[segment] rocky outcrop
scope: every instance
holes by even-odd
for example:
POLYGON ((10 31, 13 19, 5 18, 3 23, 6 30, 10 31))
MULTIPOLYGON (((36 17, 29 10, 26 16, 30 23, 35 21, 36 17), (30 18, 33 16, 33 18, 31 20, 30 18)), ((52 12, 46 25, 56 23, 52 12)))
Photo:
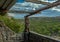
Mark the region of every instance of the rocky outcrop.
POLYGON ((14 40, 10 37, 12 36, 16 34, 16 33, 9 28, 1 21, 0 22, 0 42, 14 42, 14 40))

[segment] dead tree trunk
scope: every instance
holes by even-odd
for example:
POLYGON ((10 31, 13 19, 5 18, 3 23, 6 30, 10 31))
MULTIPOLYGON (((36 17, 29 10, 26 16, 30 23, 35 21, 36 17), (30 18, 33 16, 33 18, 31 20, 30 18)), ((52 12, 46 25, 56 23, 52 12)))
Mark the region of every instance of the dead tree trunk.
POLYGON ((24 42, 29 42, 29 34, 30 36, 29 29, 29 17, 25 17, 25 24, 24 35, 24 42))

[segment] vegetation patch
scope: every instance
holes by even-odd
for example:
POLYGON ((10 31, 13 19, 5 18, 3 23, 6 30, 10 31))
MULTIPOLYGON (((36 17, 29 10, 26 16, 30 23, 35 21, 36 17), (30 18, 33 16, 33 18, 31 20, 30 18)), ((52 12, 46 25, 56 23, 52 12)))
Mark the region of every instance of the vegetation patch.
POLYGON ((30 30, 36 32, 40 34, 52 36, 60 36, 60 18, 58 17, 44 17, 36 18, 38 17, 34 18, 30 18, 30 30))
POLYGON ((0 14, 0 20, 4 22, 6 25, 7 26, 12 30, 16 32, 17 33, 23 31, 23 27, 24 27, 23 23, 19 22, 15 19, 11 17, 5 16, 1 16, 0 14))

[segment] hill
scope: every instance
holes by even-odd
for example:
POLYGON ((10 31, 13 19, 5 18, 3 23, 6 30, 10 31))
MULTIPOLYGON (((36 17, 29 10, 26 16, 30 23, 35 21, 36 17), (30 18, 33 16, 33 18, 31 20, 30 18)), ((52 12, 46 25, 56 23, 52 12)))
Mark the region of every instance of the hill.
MULTIPOLYGON (((34 17, 30 18, 30 31, 33 31, 38 33, 41 34, 49 36, 58 37, 60 37, 60 17, 34 17)), ((7 26, 12 30, 16 32, 17 33, 22 32, 24 27, 24 20, 20 19, 8 18, 10 17, 4 16, 0 16, 0 20, 4 21, 4 22, 6 25, 7 26)))
POLYGON ((30 30, 36 32, 40 34, 52 36, 54 37, 55 36, 60 36, 60 17, 33 17, 35 18, 30 18, 30 30))

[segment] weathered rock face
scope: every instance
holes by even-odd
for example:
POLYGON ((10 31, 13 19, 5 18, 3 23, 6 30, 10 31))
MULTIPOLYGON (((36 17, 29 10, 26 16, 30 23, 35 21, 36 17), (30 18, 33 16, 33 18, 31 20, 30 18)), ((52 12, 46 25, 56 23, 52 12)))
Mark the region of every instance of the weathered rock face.
POLYGON ((14 42, 14 41, 12 38, 11 40, 11 36, 17 34, 14 32, 6 26, 5 25, 1 20, 0 22, 0 42, 14 42))

